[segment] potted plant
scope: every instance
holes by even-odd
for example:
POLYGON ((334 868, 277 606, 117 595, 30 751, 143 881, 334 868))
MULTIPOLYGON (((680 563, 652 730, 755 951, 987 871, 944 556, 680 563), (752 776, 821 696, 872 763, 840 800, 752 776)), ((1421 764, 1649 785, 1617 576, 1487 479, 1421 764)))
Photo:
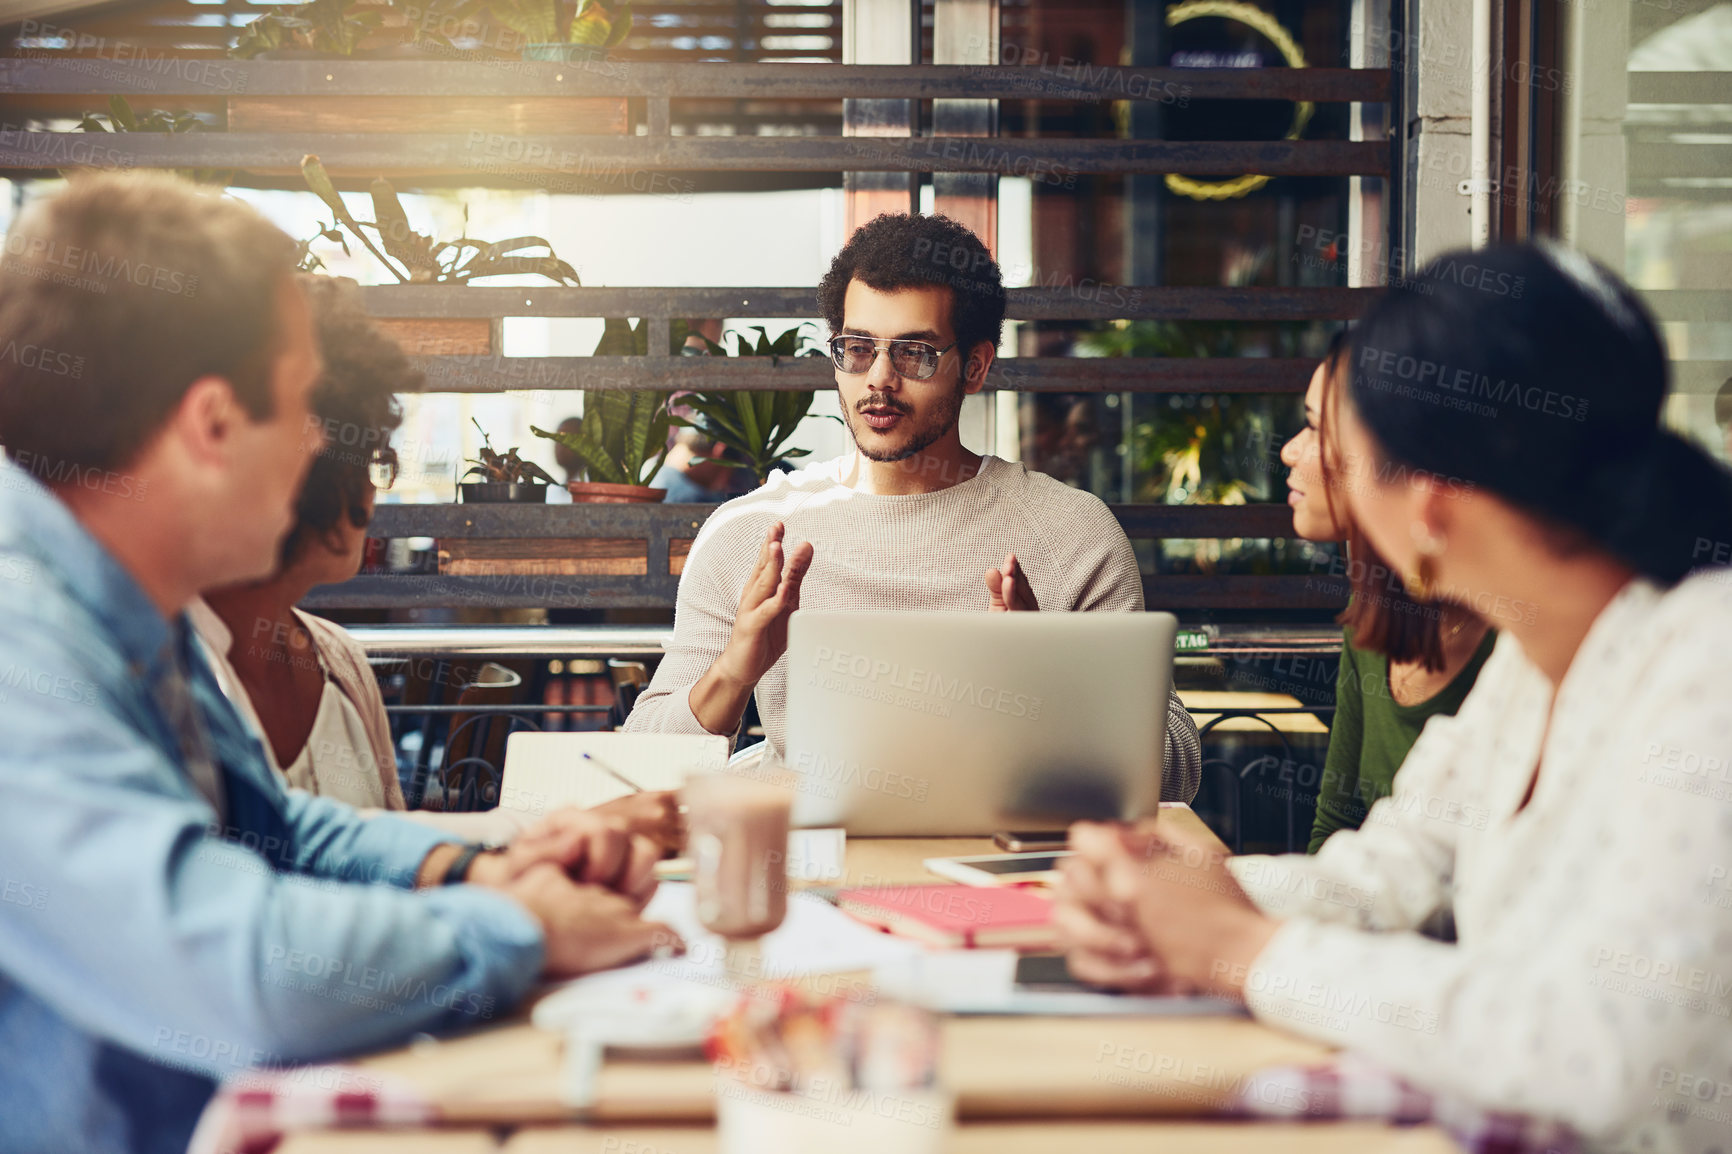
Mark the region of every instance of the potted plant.
MULTIPOLYGON (((670 393, 638 390, 605 390, 588 393, 581 425, 575 433, 551 432, 532 426, 532 433, 562 444, 582 460, 586 479, 567 484, 575 503, 651 503, 665 500, 666 490, 647 486, 661 467, 669 450, 668 434, 675 421, 666 408, 670 393)), ((647 327, 641 322, 635 328, 623 319, 608 318, 593 356, 641 355, 647 353, 647 327)))
MULTIPOLYGON (((321 238, 338 242, 349 252, 340 224, 402 284, 463 285, 486 277, 533 274, 556 284, 576 286, 581 282, 572 266, 557 257, 547 239, 526 235, 493 243, 466 236, 441 242, 415 231, 391 182, 378 178, 370 185, 375 221, 358 221, 348 210, 317 155, 307 155, 302 162, 303 178, 334 215, 332 222, 302 244, 302 267, 314 267, 318 263, 310 244, 321 238)), ((399 340, 408 354, 436 356, 460 355, 483 356, 494 353, 492 323, 486 317, 383 319, 378 324, 399 340)))
MULTIPOLYGON (((316 0, 262 15, 247 25, 228 54, 237 59, 388 59, 489 60, 518 58, 527 39, 553 39, 552 55, 522 55, 528 59, 568 60, 601 57, 628 32, 631 20, 627 5, 610 10, 593 0, 582 0, 573 17, 568 0, 316 0), (447 31, 473 46, 457 47, 447 31)), ((573 133, 621 136, 633 130, 626 97, 580 97, 538 93, 442 97, 435 115, 430 115, 424 95, 279 96, 238 93, 227 98, 227 127, 234 132, 354 133, 481 132, 507 136, 573 133)))
POLYGON ((602 0, 577 0, 575 7, 560 0, 481 0, 492 17, 525 37, 521 52, 523 59, 560 62, 573 62, 605 59, 609 50, 622 42, 632 26, 631 3, 607 3, 602 0))
MULTIPOLYGON (((135 111, 124 96, 110 95, 107 126, 102 122, 102 114, 85 113, 77 126, 83 132, 144 133, 182 134, 204 131, 208 126, 191 111, 183 109, 171 112, 161 110, 135 111)), ((205 169, 174 169, 174 173, 197 183, 227 186, 233 178, 233 170, 205 169)))
POLYGON ((575 286, 581 284, 573 268, 554 254, 548 241, 538 236, 524 236, 491 243, 464 236, 438 243, 429 235, 414 232, 394 186, 382 178, 373 180, 369 189, 376 221, 357 221, 349 212, 317 155, 306 155, 302 161, 302 173, 309 187, 333 212, 332 232, 340 221, 402 284, 466 284, 477 279, 502 275, 540 275, 556 284, 575 286), (382 252, 365 229, 377 235, 382 252), (537 248, 546 249, 545 255, 524 251, 537 248))
POLYGON ((282 59, 296 58, 321 59, 352 56, 366 39, 379 29, 383 20, 382 5, 354 0, 311 0, 295 7, 265 13, 247 25, 228 54, 235 59, 271 58, 282 59))
MULTIPOLYGON (((714 464, 750 469, 760 486, 782 462, 810 454, 810 449, 784 447, 809 412, 816 395, 814 390, 735 391, 685 393, 677 398, 676 404, 694 409, 703 419, 696 422, 674 416, 673 423, 697 429, 735 452, 736 460, 716 459, 714 464)), ((822 355, 800 325, 770 339, 764 327, 754 326, 759 338, 754 344, 735 331, 737 355, 780 357, 822 355)), ((712 353, 727 355, 726 347, 705 340, 712 353)))
POLYGON ((480 475, 483 479, 477 482, 459 481, 461 503, 545 503, 548 487, 556 483, 553 477, 534 462, 521 459, 518 448, 514 447, 502 454, 492 449, 488 435, 476 420, 475 425, 484 438, 478 458, 468 459, 473 467, 462 476, 480 475))

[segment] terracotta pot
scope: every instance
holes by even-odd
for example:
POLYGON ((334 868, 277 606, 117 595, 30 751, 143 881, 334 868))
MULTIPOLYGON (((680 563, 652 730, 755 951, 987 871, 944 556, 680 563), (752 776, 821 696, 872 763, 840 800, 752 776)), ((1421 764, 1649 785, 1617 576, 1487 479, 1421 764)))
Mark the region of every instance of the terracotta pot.
POLYGON ((626 485, 592 482, 569 482, 566 487, 571 494, 574 503, 656 503, 665 501, 667 490, 638 485, 626 485))

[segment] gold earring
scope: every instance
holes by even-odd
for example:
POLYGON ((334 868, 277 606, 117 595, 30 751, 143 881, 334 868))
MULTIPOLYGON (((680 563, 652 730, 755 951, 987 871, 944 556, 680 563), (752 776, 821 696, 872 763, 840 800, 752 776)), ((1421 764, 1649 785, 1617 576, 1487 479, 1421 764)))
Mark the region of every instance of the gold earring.
POLYGON ((1409 597, 1418 602, 1429 601, 1435 584, 1435 558, 1431 555, 1422 553, 1418 558, 1414 571, 1403 575, 1402 579, 1405 590, 1409 597))
POLYGON ((1433 533, 1416 520, 1410 526, 1410 532, 1418 557, 1413 572, 1402 577, 1404 587, 1410 598, 1421 602, 1430 600, 1436 586, 1436 563, 1444 548, 1444 540, 1433 533))

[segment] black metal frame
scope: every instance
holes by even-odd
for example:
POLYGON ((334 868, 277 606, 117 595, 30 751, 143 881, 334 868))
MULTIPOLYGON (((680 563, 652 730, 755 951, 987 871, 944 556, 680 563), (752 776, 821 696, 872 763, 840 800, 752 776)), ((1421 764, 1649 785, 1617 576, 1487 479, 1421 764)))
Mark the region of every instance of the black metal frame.
MULTIPOLYGON (((1293 747, 1285 732, 1268 719, 1271 715, 1306 714, 1333 719, 1335 706, 1296 706, 1199 711, 1217 714, 1199 728, 1199 741, 1203 743, 1218 725, 1230 719, 1249 719, 1264 725, 1279 741, 1287 762, 1293 762, 1293 747)), ((1204 758, 1203 770, 1217 770, 1231 798, 1228 811, 1232 819, 1228 840, 1233 854, 1243 853, 1246 818, 1244 810, 1244 781, 1267 759, 1258 757, 1238 770, 1225 758, 1204 758)), ((1298 831, 1293 793, 1290 789, 1285 799, 1284 814, 1285 852, 1297 852, 1304 849, 1309 838, 1309 830, 1298 831), (1298 841, 1302 833, 1306 841, 1298 841)))

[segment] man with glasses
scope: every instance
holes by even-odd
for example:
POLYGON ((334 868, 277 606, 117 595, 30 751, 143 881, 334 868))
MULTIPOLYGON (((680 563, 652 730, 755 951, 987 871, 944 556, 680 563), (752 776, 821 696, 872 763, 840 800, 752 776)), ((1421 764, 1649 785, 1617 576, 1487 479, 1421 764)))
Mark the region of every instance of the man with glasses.
MULTIPOLYGON (((1006 301, 998 267, 979 238, 944 216, 884 215, 859 229, 835 258, 819 288, 842 413, 854 446, 841 457, 771 478, 762 488, 725 504, 708 519, 693 545, 680 582, 673 642, 625 726, 630 731, 735 734, 754 695, 773 758, 783 754, 788 617, 799 607, 840 610, 1142 611, 1142 582, 1133 548, 1101 500, 1015 463, 964 449, 958 423, 964 397, 983 389, 1000 337, 1006 301)), ((1187 801, 1196 793, 1202 759, 1195 725, 1174 694, 1169 701, 1163 796, 1187 801)))

